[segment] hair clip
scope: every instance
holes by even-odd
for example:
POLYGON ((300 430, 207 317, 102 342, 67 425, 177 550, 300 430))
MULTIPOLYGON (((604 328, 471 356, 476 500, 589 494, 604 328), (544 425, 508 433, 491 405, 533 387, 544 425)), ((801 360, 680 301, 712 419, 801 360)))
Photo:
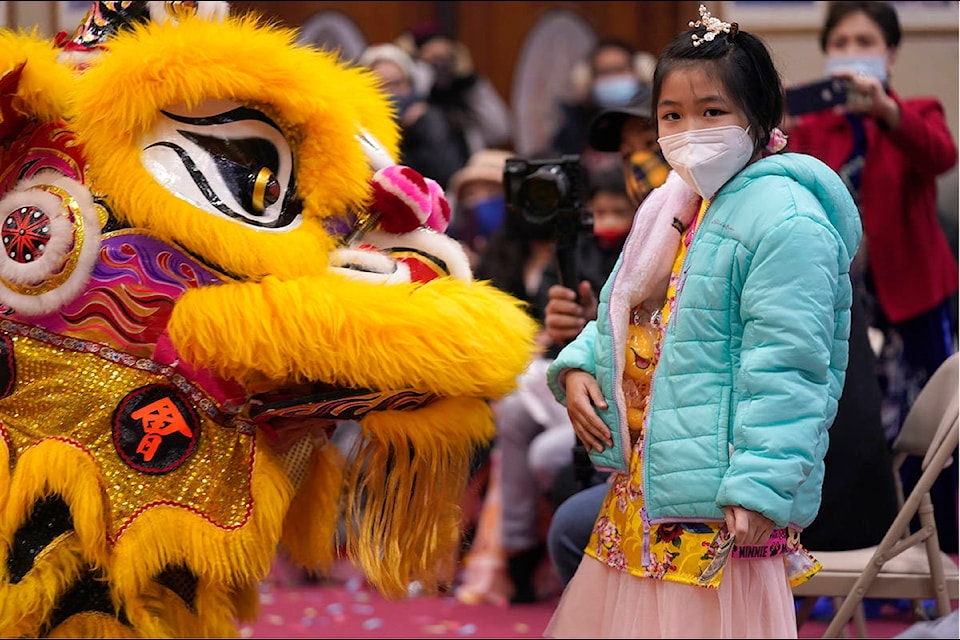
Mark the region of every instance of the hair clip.
POLYGON ((774 127, 771 131, 769 140, 766 146, 767 151, 772 154, 778 153, 784 149, 788 142, 788 138, 780 128, 774 127))
POLYGON ((702 5, 699 6, 700 20, 690 22, 689 26, 693 28, 704 26, 707 32, 701 37, 696 34, 692 34, 693 46, 699 46, 704 42, 710 42, 714 40, 719 33, 729 33, 731 38, 735 36, 738 30, 738 25, 729 23, 712 16, 706 6, 702 5))

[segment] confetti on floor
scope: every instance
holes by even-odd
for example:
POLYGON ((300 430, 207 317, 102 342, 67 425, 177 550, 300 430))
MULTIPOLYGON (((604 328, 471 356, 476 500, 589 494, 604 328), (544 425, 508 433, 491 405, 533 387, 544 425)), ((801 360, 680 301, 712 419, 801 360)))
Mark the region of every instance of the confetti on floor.
MULTIPOLYGON (((556 597, 525 605, 501 606, 487 603, 467 604, 450 595, 420 596, 414 588, 410 597, 403 600, 387 600, 366 583, 361 573, 343 560, 322 580, 309 580, 279 562, 260 588, 261 615, 255 622, 242 624, 239 629, 240 638, 455 638, 540 638, 557 604, 556 597)), ((867 616, 868 629, 872 638, 892 638, 913 624, 909 616, 891 605, 885 604, 867 616)), ((800 629, 799 638, 820 638, 828 620, 811 619, 800 629)))
POLYGON ((404 600, 387 600, 368 585, 359 571, 344 561, 340 563, 323 580, 311 581, 283 566, 276 567, 260 587, 260 616, 256 622, 242 624, 239 631, 242 638, 447 638, 540 638, 556 605, 556 597, 536 603, 506 607, 489 604, 466 604, 447 594, 428 596, 417 595, 417 589, 410 589, 414 595, 404 600))

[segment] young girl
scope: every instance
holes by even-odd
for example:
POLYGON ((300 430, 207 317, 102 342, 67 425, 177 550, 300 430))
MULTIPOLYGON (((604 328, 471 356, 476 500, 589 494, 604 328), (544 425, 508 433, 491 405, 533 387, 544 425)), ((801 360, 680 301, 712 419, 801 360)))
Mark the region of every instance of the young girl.
POLYGON ((551 365, 547 380, 597 464, 617 470, 583 559, 545 633, 555 637, 797 637, 791 586, 819 569, 817 563, 798 543, 799 533, 817 514, 830 426, 846 372, 852 291, 848 270, 862 233, 856 208, 840 177, 821 162, 806 155, 774 153, 784 144, 777 126, 782 114, 781 78, 760 39, 712 17, 701 5, 701 19, 671 42, 658 60, 652 95, 662 152, 674 171, 644 202, 616 267, 601 292, 598 315, 551 365), (654 333, 653 358, 643 357, 633 347, 635 335, 654 333))

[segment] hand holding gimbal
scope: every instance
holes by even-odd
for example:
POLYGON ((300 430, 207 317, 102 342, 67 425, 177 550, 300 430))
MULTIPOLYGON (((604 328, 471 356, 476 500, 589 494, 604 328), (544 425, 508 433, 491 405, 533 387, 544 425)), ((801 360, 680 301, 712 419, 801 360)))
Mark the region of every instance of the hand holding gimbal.
MULTIPOLYGON (((585 231, 592 231, 593 224, 592 217, 585 207, 585 179, 579 155, 565 155, 558 159, 532 160, 516 157, 506 159, 503 177, 508 215, 522 215, 528 223, 548 229, 554 241, 559 283, 563 286, 578 292, 579 275, 576 256, 578 236, 585 231)), ((588 487, 595 470, 583 443, 578 439, 573 451, 574 472, 581 489, 588 487)))

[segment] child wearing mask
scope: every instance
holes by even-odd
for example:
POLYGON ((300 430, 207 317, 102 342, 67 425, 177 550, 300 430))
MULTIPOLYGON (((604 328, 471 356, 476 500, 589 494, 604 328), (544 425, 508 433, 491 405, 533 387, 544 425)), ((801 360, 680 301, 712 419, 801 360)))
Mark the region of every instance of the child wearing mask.
POLYGON ((550 366, 547 380, 595 462, 616 472, 582 562, 567 587, 545 634, 554 637, 798 637, 791 585, 817 571, 817 561, 798 544, 799 532, 817 516, 830 426, 845 377, 852 294, 849 267, 862 235, 855 204, 838 175, 808 155, 777 153, 785 141, 777 128, 784 108, 780 78, 766 47, 756 36, 715 18, 701 5, 701 18, 664 48, 655 71, 653 94, 661 150, 675 172, 643 202, 616 267, 601 292, 598 314, 550 366), (653 358, 638 358, 629 338, 637 331, 654 334, 653 358), (651 370, 647 394, 628 393, 636 376, 628 367, 651 370))

